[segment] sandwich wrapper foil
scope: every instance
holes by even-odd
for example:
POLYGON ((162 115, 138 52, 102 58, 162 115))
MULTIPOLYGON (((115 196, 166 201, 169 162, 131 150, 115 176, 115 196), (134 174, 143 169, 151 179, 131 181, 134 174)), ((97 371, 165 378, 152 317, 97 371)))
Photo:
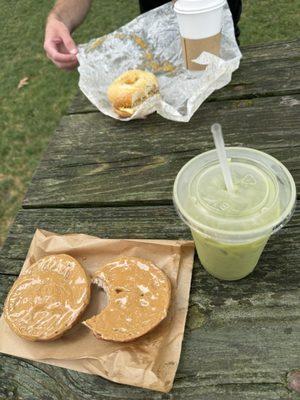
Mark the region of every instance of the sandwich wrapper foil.
POLYGON ((221 44, 220 57, 204 52, 194 61, 200 64, 207 64, 207 68, 203 71, 189 71, 184 66, 180 34, 176 16, 171 3, 167 3, 138 17, 114 32, 79 46, 78 52, 79 68, 79 87, 89 100, 103 113, 111 117, 125 121, 132 119, 142 118, 155 111, 166 119, 184 122, 188 122, 198 108, 214 91, 223 87, 231 81, 232 74, 239 66, 241 54, 235 39, 232 17, 227 2, 224 7, 221 36, 221 44), (108 86, 121 74, 129 69, 138 69, 151 71, 157 76, 160 90, 160 94, 142 103, 131 118, 121 118, 115 113, 108 100, 107 95, 108 86))
MULTIPOLYGON (((172 296, 171 303, 167 318, 153 330, 144 336, 132 342, 126 343, 115 343, 97 339, 89 329, 79 322, 61 338, 50 342, 31 342, 17 336, 6 323, 2 315, 0 321, 0 352, 69 369, 86 373, 99 375, 112 381, 164 392, 168 392, 172 387, 180 356, 188 305, 191 278, 194 254, 194 246, 192 241, 102 239, 84 234, 74 234, 60 235, 42 230, 37 230, 31 243, 23 268, 27 267, 46 255, 66 253, 78 260, 90 276, 101 266, 115 258, 122 256, 135 256, 151 260, 169 276, 172 286, 172 296)), ((91 300, 80 321, 82 321, 99 312, 106 304, 106 297, 102 290, 93 285, 91 300)))

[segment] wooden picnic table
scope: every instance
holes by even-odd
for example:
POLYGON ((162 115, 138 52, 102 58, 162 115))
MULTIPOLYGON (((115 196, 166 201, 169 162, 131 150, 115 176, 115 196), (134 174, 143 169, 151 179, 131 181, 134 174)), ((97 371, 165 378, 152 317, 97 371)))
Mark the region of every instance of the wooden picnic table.
MULTIPOLYGON (((289 168, 299 186, 300 182, 300 40, 242 48, 244 56, 239 69, 228 86, 215 93, 203 104, 189 123, 177 123, 166 120, 155 114, 146 119, 123 123, 102 115, 79 93, 67 114, 63 117, 33 178, 23 203, 0 254, 1 283, 0 287, 1 305, 20 270, 34 232, 37 227, 60 233, 77 232, 112 238, 145 238, 190 239, 190 232, 177 216, 172 205, 172 185, 178 170, 192 157, 213 147, 209 126, 217 120, 223 124, 227 145, 254 147, 275 156, 289 168)), ((0 373, 0 399, 44 400, 149 399, 241 400, 296 399, 300 394, 288 387, 300 365, 300 213, 298 209, 289 224, 270 240, 254 273, 239 282, 220 281, 207 274, 195 259, 188 317, 181 359, 173 389, 168 395, 113 383, 101 378, 1 354, 0 373)))

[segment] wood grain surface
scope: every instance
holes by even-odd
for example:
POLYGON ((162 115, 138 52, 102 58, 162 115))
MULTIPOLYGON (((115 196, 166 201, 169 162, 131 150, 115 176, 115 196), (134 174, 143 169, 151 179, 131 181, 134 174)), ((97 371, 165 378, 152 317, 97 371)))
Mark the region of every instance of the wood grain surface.
MULTIPOLYGON (((123 123, 103 116, 80 94, 76 97, 67 115, 63 117, 35 174, 23 203, 0 254, 0 305, 2 306, 8 291, 21 269, 35 229, 40 228, 60 233, 76 232, 111 238, 141 238, 190 239, 190 232, 177 216, 172 205, 172 185, 178 171, 191 157, 214 147, 209 130, 211 123, 218 121, 223 124, 227 145, 253 147, 267 152, 282 161, 291 171, 298 185, 300 181, 300 57, 300 40, 249 47, 243 49, 244 58, 230 85, 217 92, 203 104, 188 124, 170 122, 155 114, 144 120, 123 123)), ((210 276, 195 259, 188 317, 180 364, 172 391, 167 395, 113 383, 98 377, 3 355, 0 356, 0 400, 218 400, 283 400, 300 398, 299 370, 300 366, 300 211, 298 207, 292 220, 278 233, 271 237, 255 271, 249 276, 239 282, 222 282, 210 276)))
MULTIPOLYGON (((287 227, 271 238, 254 273, 239 282, 221 282, 207 274, 196 259, 193 276, 187 325, 181 360, 174 388, 169 396, 118 385, 94 376, 85 375, 27 361, 18 362, 12 357, 2 356, 0 384, 0 390, 20 394, 24 400, 39 399, 37 393, 51 393, 45 399, 61 399, 62 394, 70 393, 70 399, 111 399, 230 399, 283 399, 294 398, 286 386, 286 374, 300 366, 300 322, 299 291, 300 271, 299 267, 300 251, 300 214, 298 210, 287 227), (34 386, 26 384, 25 376, 34 382, 34 386), (14 374, 18 376, 18 383, 11 379, 14 374)), ((0 258, 1 278, 0 295, 2 304, 10 287, 18 274, 36 226, 62 233, 83 232, 106 237, 122 237, 189 238, 189 233, 184 226, 177 221, 173 208, 169 206, 141 207, 89 209, 41 209, 20 211, 13 226, 0 258)))
POLYGON ((261 98, 246 100, 234 100, 205 103, 198 111, 189 124, 168 121, 157 115, 153 115, 144 120, 137 120, 126 123, 114 120, 99 113, 89 113, 70 115, 63 118, 35 174, 23 203, 23 207, 100 206, 104 205, 147 204, 171 204, 173 182, 179 169, 191 158, 200 153, 213 148, 213 144, 210 127, 213 122, 219 121, 223 126, 227 145, 252 147, 265 151, 274 156, 286 165, 294 176, 296 183, 300 184, 300 164, 296 162, 299 158, 300 142, 299 128, 300 124, 300 95, 261 98))

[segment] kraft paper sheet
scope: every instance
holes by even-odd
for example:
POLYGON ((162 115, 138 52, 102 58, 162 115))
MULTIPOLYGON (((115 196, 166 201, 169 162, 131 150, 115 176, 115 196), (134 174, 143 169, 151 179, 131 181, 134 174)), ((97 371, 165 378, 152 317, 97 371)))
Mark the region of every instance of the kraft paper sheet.
MULTIPOLYGON (((114 343, 96 339, 90 330, 79 322, 61 338, 52 342, 30 342, 19 337, 8 327, 2 315, 0 322, 0 352, 86 373, 99 375, 112 381, 164 392, 168 392, 172 387, 180 356, 188 305, 191 278, 194 254, 194 243, 189 241, 103 239, 83 234, 60 235, 42 230, 37 230, 34 236, 23 267, 30 265, 39 259, 47 255, 65 253, 71 255, 81 263, 91 277, 101 265, 120 256, 135 256, 151 260, 169 276, 172 284, 172 299, 167 318, 150 333, 132 342, 126 343, 114 343)), ((86 319, 106 306, 106 296, 102 290, 93 285, 91 301, 81 320, 86 319)))

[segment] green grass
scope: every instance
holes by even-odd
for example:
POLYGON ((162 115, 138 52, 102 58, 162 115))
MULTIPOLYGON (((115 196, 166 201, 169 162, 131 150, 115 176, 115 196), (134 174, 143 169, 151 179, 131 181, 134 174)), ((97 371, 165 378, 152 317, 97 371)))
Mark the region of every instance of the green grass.
POLYGON ((243 0, 243 12, 240 25, 241 29, 241 45, 261 43, 265 43, 273 41, 285 40, 299 37, 300 27, 300 15, 299 11, 300 7, 300 0, 243 0))
MULTIPOLYGON (((54 130, 77 90, 78 77, 77 72, 68 73, 60 71, 47 60, 43 51, 43 38, 44 22, 53 2, 49 1, 23 0, 0 0, 0 58, 1 62, 0 75, 0 238, 0 246, 19 207, 33 173, 46 146, 54 130), (17 88, 18 82, 25 77, 29 78, 28 85, 19 90, 17 88)), ((299 16, 296 11, 299 7, 299 0, 291 0, 287 2, 282 0, 245 0, 244 10, 240 26, 242 31, 241 44, 257 43, 294 38, 299 30, 299 16)), ((128 0, 94 0, 92 9, 86 21, 75 34, 76 43, 82 43, 115 29, 128 21, 138 14, 138 1, 128 0)))

